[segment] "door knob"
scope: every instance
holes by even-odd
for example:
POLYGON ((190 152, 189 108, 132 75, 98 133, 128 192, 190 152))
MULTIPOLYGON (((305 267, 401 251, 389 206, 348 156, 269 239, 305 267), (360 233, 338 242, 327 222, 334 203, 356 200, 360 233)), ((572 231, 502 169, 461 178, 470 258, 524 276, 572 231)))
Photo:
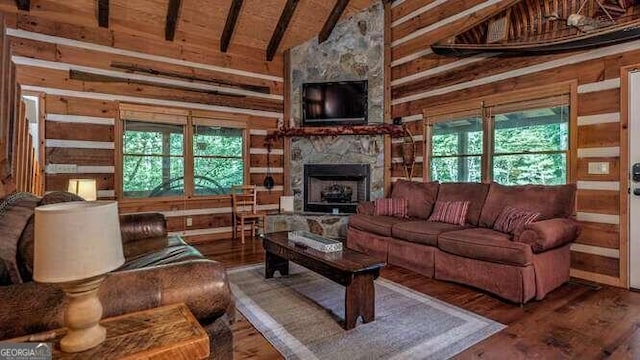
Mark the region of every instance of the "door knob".
MULTIPOLYGON (((635 182, 640 182, 640 163, 635 163, 632 167, 632 181, 635 182)), ((635 194, 635 189, 634 192, 635 194)))

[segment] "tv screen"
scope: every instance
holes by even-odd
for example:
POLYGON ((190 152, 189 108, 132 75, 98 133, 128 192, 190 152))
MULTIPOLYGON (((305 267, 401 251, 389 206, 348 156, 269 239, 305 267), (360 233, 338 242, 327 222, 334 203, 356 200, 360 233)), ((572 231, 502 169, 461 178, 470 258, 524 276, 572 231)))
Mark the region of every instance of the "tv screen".
POLYGON ((317 83, 309 83, 303 84, 303 126, 351 125, 367 124, 367 81, 351 81, 349 82, 317 83))

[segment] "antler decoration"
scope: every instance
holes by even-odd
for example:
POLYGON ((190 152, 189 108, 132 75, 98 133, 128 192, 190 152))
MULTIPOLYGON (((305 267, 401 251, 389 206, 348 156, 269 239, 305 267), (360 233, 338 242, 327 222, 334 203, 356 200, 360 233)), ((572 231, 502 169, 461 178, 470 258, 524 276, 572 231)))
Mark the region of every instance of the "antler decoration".
POLYGON ((412 180, 415 167, 415 163, 416 143, 413 137, 411 130, 406 125, 403 125, 403 129, 405 133, 405 137, 404 141, 402 145, 402 164, 404 171, 405 176, 408 180, 412 180), (407 143, 407 139, 409 140, 407 143))

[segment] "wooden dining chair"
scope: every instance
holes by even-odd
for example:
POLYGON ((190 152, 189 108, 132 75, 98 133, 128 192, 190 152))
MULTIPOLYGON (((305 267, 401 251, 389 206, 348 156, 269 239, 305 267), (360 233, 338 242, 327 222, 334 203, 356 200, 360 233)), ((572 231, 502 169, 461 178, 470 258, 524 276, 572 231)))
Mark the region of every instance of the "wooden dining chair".
POLYGON ((256 230, 261 228, 264 232, 265 222, 265 213, 257 211, 257 190, 255 185, 238 185, 231 188, 233 213, 232 211, 233 239, 236 240, 238 230, 240 230, 242 244, 245 244, 245 225, 250 223, 252 236, 256 237, 256 230))

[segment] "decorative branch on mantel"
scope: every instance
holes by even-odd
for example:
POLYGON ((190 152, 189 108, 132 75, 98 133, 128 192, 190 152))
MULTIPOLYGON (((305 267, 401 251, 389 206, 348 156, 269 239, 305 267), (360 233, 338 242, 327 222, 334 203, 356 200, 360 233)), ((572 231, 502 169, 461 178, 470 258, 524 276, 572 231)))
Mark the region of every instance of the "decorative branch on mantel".
POLYGON ((345 126, 329 127, 285 127, 278 130, 267 135, 264 142, 268 142, 285 137, 300 137, 323 136, 359 135, 391 135, 391 137, 401 137, 405 135, 405 131, 404 126, 400 125, 384 124, 378 125, 345 126))

